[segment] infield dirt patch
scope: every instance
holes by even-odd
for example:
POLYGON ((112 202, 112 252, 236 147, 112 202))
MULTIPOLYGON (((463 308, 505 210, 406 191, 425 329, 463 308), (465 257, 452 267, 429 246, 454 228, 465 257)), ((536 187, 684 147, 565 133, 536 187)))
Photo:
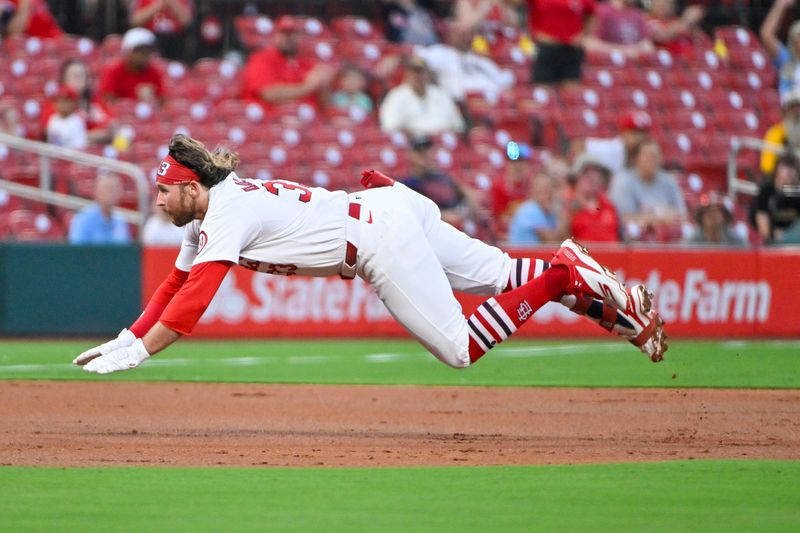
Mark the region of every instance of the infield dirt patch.
POLYGON ((696 458, 800 459, 800 390, 514 388, 163 383, 0 381, 0 464, 56 466, 131 465, 203 466, 207 465, 350 466, 475 465, 580 463, 666 460, 696 458))

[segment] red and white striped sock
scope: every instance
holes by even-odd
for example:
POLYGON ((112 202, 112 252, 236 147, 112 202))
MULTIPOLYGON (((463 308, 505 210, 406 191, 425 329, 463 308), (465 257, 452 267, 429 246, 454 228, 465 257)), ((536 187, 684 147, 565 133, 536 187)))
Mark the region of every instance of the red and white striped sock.
POLYGON ((569 281, 569 273, 566 267, 560 265, 548 269, 541 275, 515 289, 505 292, 482 303, 468 319, 470 361, 474 363, 489 350, 509 337, 542 306, 549 301, 559 301, 564 294, 569 281))
MULTIPOLYGON (((586 316, 608 331, 612 331, 615 325, 625 329, 632 329, 631 324, 618 311, 615 307, 601 301, 585 296, 575 297, 569 302, 561 302, 576 314, 586 316)), ((503 292, 511 291, 540 276, 550 268, 550 263, 541 259, 527 258, 514 258, 512 262, 512 266, 506 286, 503 292)))
POLYGON ((503 292, 506 292, 518 288, 544 273, 550 266, 548 262, 540 259, 524 258, 516 258, 512 260, 512 266, 506 286, 503 292))

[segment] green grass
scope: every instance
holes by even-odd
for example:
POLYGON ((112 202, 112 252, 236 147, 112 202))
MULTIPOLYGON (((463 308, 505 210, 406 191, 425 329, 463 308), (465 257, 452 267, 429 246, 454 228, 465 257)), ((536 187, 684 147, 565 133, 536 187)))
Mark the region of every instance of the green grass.
POLYGON ((224 342, 182 341, 147 362, 138 369, 105 376, 90 375, 70 364, 71 359, 82 350, 93 345, 96 341, 0 341, 0 379, 86 379, 144 381, 154 380, 307 383, 440 384, 447 385, 548 386, 737 387, 800 388, 800 341, 764 342, 713 342, 675 341, 663 363, 654 364, 627 343, 582 341, 560 342, 511 341, 495 349, 471 369, 458 371, 446 367, 414 342, 402 340, 320 341, 248 341, 224 342))
POLYGON ((800 495, 796 483, 800 475, 800 462, 754 461, 692 461, 684 462, 575 466, 375 469, 198 469, 108 468, 57 469, 0 467, 0 529, 7 531, 111 532, 120 531, 345 531, 436 531, 668 531, 796 531, 800 520, 800 495))

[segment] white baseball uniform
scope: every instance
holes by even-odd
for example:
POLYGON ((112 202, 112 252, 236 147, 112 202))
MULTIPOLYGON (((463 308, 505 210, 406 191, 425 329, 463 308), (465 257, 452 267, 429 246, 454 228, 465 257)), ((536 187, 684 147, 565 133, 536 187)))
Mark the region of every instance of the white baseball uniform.
POLYGON ((435 203, 399 183, 348 194, 281 180, 266 181, 240 178, 232 172, 225 180, 210 189, 208 210, 204 218, 188 224, 176 267, 187 272, 193 265, 213 261, 230 261, 251 269, 272 274, 321 276, 357 274, 372 285, 390 313, 442 362, 454 367, 469 366, 468 325, 453 290, 491 296, 501 293, 509 278, 512 259, 502 251, 470 237, 444 222, 435 203))

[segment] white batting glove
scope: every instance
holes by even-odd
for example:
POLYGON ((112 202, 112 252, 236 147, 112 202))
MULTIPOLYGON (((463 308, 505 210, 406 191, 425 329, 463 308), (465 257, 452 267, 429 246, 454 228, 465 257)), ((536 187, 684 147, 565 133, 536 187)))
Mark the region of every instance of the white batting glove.
POLYGON ((136 338, 132 332, 125 328, 119 334, 116 338, 112 340, 83 352, 72 361, 77 365, 85 365, 90 361, 102 355, 105 355, 117 349, 130 346, 135 342, 136 338))
POLYGON ((126 370, 134 368, 138 366, 146 359, 151 356, 145 348, 142 339, 136 339, 134 343, 130 346, 117 349, 106 354, 91 360, 83 367, 85 371, 101 374, 106 374, 122 370, 126 370))

